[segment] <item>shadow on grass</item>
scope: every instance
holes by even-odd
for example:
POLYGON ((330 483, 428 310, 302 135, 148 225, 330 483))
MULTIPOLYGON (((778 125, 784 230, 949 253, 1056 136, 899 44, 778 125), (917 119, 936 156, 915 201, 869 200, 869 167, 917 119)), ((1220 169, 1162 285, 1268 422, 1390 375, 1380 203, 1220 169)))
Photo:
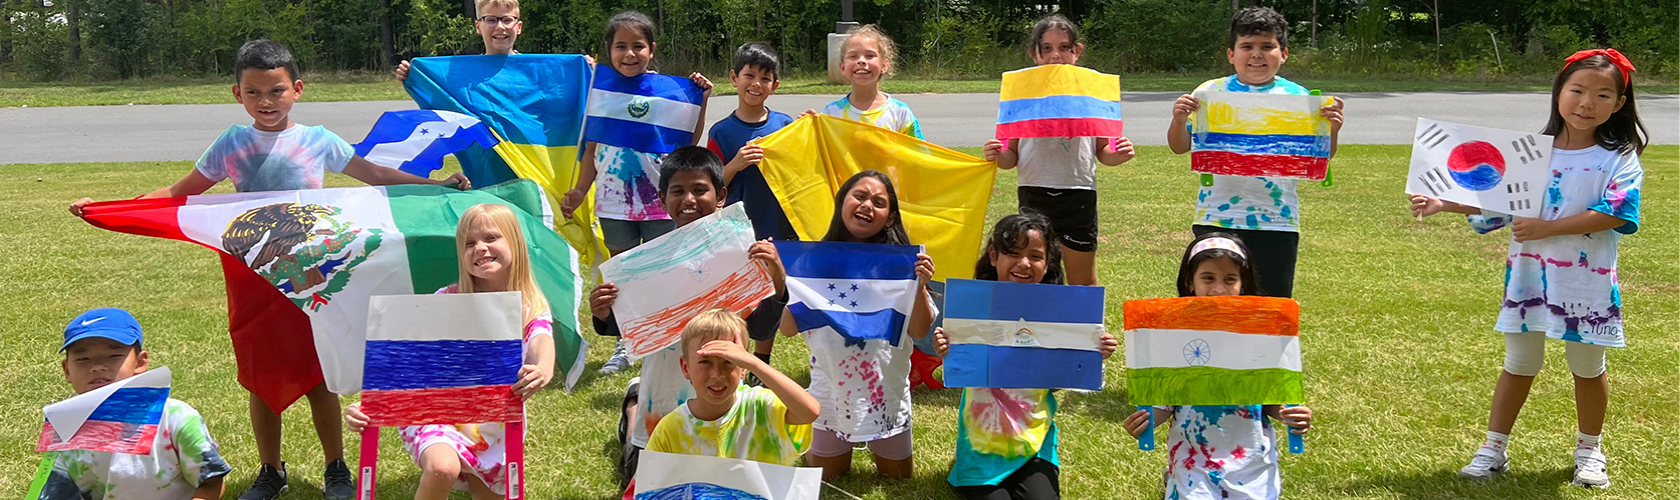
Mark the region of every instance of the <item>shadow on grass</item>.
POLYGON ((1397 498, 1412 500, 1429 500, 1445 498, 1466 498, 1549 500, 1567 498, 1563 491, 1572 479, 1572 470, 1567 468, 1555 468, 1544 470, 1512 470, 1488 480, 1473 480, 1459 477, 1456 470, 1413 471, 1377 476, 1350 483, 1341 488, 1343 493, 1351 496, 1397 498))
POLYGON ((940 498, 954 498, 954 492, 946 479, 947 467, 942 467, 937 470, 925 470, 919 467, 911 478, 896 480, 886 479, 878 475, 871 454, 866 451, 855 451, 852 469, 849 474, 823 486, 822 498, 852 498, 845 495, 837 495, 834 490, 838 489, 856 497, 869 497, 878 492, 882 493, 884 498, 925 500, 940 498))
POLYGON ((961 399, 963 388, 953 387, 948 387, 944 389, 931 389, 924 387, 919 387, 912 390, 912 401, 916 406, 929 405, 953 408, 957 407, 961 399))
POLYGON ((1106 420, 1116 423, 1121 423, 1131 414, 1137 410, 1136 406, 1129 404, 1128 392, 1124 386, 1116 387, 1110 386, 1101 391, 1083 394, 1070 394, 1065 391, 1060 392, 1058 396, 1058 413, 1062 413, 1106 420))

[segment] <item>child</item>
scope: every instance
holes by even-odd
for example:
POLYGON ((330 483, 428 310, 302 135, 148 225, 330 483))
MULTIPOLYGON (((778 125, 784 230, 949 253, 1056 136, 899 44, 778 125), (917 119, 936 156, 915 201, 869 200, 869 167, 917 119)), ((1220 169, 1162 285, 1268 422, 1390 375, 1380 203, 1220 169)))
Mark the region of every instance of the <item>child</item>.
MULTIPOLYGON (((749 42, 739 47, 735 54, 730 78, 732 86, 737 89, 738 107, 736 111, 713 125, 709 132, 708 148, 724 160, 723 179, 728 186, 726 205, 741 201, 753 224, 756 239, 798 240, 798 236, 756 164, 764 157, 762 147, 747 142, 774 132, 791 123, 792 117, 769 109, 765 103, 779 85, 779 57, 766 42, 749 42)), ((773 350, 774 334, 754 341, 754 355, 768 364, 773 350)))
MULTIPOLYGON (((840 99, 825 106, 822 110, 823 114, 859 121, 915 137, 924 139, 919 123, 907 104, 879 90, 881 80, 892 73, 897 48, 891 39, 874 24, 852 28, 841 46, 842 58, 838 66, 850 81, 851 91, 840 99)), ((803 114, 815 114, 815 110, 808 110, 803 114)))
MULTIPOLYGON (((596 184, 595 210, 604 243, 611 255, 616 255, 664 234, 673 228, 672 217, 661 206, 656 186, 659 166, 664 156, 586 141, 575 187, 564 194, 561 211, 568 219, 583 201, 587 190, 596 184), (603 172, 609 180, 595 184, 595 178, 603 172)), ((654 25, 648 17, 636 11, 623 11, 611 17, 603 34, 609 68, 628 78, 634 78, 648 72, 656 49, 654 25)), ((697 145, 703 132, 706 102, 711 97, 712 83, 697 71, 688 77, 698 86, 705 90, 691 145, 697 145)), ((603 374, 617 373, 629 367, 630 361, 620 340, 609 360, 598 370, 603 374)))
MULTIPOLYGON (((650 434, 660 419, 697 394, 683 380, 680 363, 683 348, 674 345, 643 358, 640 378, 632 381, 626 395, 619 426, 622 449, 619 465, 622 486, 634 476, 640 450, 648 446, 650 434)), ((720 208, 729 191, 724 186, 721 161, 705 148, 691 146, 680 148, 669 155, 660 166, 659 189, 665 208, 679 227, 711 214, 720 208)), ((768 268, 776 293, 761 301, 747 318, 745 332, 749 338, 760 340, 774 336, 788 300, 784 271, 774 245, 767 241, 758 241, 749 248, 749 258, 762 262, 768 268)), ((611 310, 618 296, 618 289, 613 283, 602 283, 593 289, 589 298, 594 328, 601 335, 620 336, 619 324, 611 310)))
MULTIPOLYGON (((1038 389, 965 388, 958 409, 957 449, 948 481, 962 497, 971 499, 1022 500, 1051 500, 1060 498, 1057 450, 1058 428, 1054 421, 1058 403, 1052 390, 1038 389)), ((1049 218, 1031 211, 1007 216, 998 221, 986 246, 986 252, 976 264, 975 279, 1010 282, 1062 284, 1061 246, 1049 218)), ((1117 349, 1118 343, 1112 335, 1105 332, 1100 337, 1099 350, 1105 360, 1117 349)), ((948 352, 948 340, 942 328, 934 328, 935 341, 941 358, 948 352)))
MULTIPOLYGON (((414 184, 454 185, 466 190, 471 185, 460 173, 438 182, 377 165, 355 156, 352 146, 324 127, 296 125, 288 114, 304 89, 293 55, 283 46, 270 40, 255 40, 245 43, 237 53, 235 68, 237 78, 231 92, 255 121, 251 126, 231 125, 206 151, 192 171, 175 183, 140 196, 144 198, 176 197, 202 194, 224 179, 231 181, 238 192, 274 191, 321 188, 325 171, 344 174, 371 185, 414 184)), ((308 391, 313 421, 327 461, 323 490, 327 500, 350 500, 355 494, 351 472, 342 460, 343 446, 338 414, 340 410, 338 397, 321 384, 308 391)), ((271 500, 286 489, 287 471, 281 456, 281 416, 253 394, 250 398, 250 413, 262 466, 255 481, 239 500, 271 500)), ((72 203, 69 210, 78 216, 91 199, 85 197, 72 203)))
MULTIPOLYGON (((1255 250, 1254 265, 1259 278, 1258 295, 1292 298, 1299 239, 1299 205, 1295 179, 1284 178, 1211 175, 1211 186, 1200 187, 1192 230, 1198 236, 1216 231, 1237 234, 1255 250)), ((1288 57, 1286 20, 1281 15, 1267 7, 1249 7, 1238 11, 1233 17, 1227 45, 1228 60, 1237 73, 1205 82, 1195 90, 1307 95, 1307 89, 1276 74, 1288 57)), ((1173 117, 1168 130, 1168 143, 1173 153, 1182 154, 1191 150, 1191 131, 1187 120, 1198 108, 1198 101, 1188 93, 1179 97, 1173 108, 1173 117)), ((1333 104, 1321 107, 1321 114, 1330 122, 1331 134, 1330 152, 1334 154, 1340 129, 1343 125, 1342 100, 1336 97, 1333 104)))
MULTIPOLYGON (((1019 211, 1036 210, 1051 218, 1067 260, 1067 284, 1093 286, 1097 284, 1095 261, 1098 234, 1095 173, 1095 162, 1113 166, 1126 162, 1135 155, 1130 139, 1117 137, 1112 148, 1106 147, 1108 138, 1074 137, 1010 139, 1007 149, 998 139, 989 140, 983 147, 985 160, 996 161, 999 169, 1010 169, 1019 166, 1018 191, 1019 211)), ((1036 65, 1059 64, 1076 65, 1083 50, 1076 26, 1060 14, 1052 14, 1041 19, 1030 32, 1028 52, 1036 65)))
MULTIPOLYGON (((457 293, 519 291, 522 297, 524 362, 512 387, 513 393, 526 400, 547 386, 554 376, 555 353, 549 305, 531 272, 525 241, 516 215, 507 205, 481 204, 470 208, 460 217, 456 235, 459 281, 435 293, 457 293)), ((476 500, 502 499, 506 491, 506 430, 503 422, 408 426, 398 430, 403 446, 423 472, 415 495, 415 499, 445 499, 452 489, 469 491, 476 500)), ((344 420, 352 432, 358 433, 369 424, 369 419, 357 401, 345 409, 344 420)))
MULTIPOLYGON (((69 500, 115 498, 118 493, 152 499, 195 500, 221 499, 224 488, 224 478, 232 469, 222 458, 199 413, 184 402, 169 397, 164 407, 157 435, 149 456, 85 450, 54 451, 54 462, 40 495, 40 500, 69 500)), ((141 327, 131 314, 121 309, 101 308, 82 313, 66 326, 61 351, 67 354, 61 364, 66 380, 78 395, 145 372, 149 367, 149 353, 143 349, 141 327)))
MULTIPOLYGON (((474 0, 474 7, 478 16, 474 20, 475 29, 482 39, 485 55, 510 55, 519 53, 513 48, 518 35, 523 31, 518 0, 474 0)), ((410 62, 405 60, 400 62, 393 72, 393 76, 400 81, 406 80, 411 68, 410 62)))
MULTIPOLYGON (((1153 408, 1155 421, 1169 426, 1165 499, 1278 499, 1281 487, 1276 436, 1268 419, 1280 420, 1296 434, 1304 434, 1311 426, 1311 410, 1305 406, 1256 405, 1218 406, 1195 405, 1191 406, 1160 406, 1153 408)), ((1238 237, 1230 233, 1214 232, 1198 236, 1184 253, 1177 284, 1179 296, 1211 297, 1255 294, 1257 290, 1256 270, 1251 263, 1249 250, 1238 237)), ((1148 423, 1150 413, 1140 409, 1127 417, 1122 426, 1134 437, 1141 435, 1148 423)))
MULTIPOLYGON (((824 480, 834 480, 850 471, 853 442, 867 442, 880 474, 890 478, 906 478, 912 474, 911 401, 908 379, 913 342, 901 340, 896 347, 883 339, 866 339, 860 347, 847 346, 844 338, 831 332, 807 331, 803 335, 812 352, 811 393, 825 409, 816 422, 812 446, 806 457, 807 464, 822 467, 824 480)), ((848 179, 837 192, 833 220, 823 240, 860 243, 911 244, 900 217, 898 197, 889 178, 879 171, 865 170, 848 179)), ((917 298, 905 330, 916 340, 926 336, 935 314, 926 284, 934 273, 934 262, 925 254, 918 254, 915 269, 918 282, 917 298)), ((797 329, 790 314, 784 316, 782 331, 791 336, 797 329)))
POLYGON ((1544 338, 1565 339, 1566 359, 1574 378, 1578 430, 1573 485, 1608 488, 1609 478, 1600 440, 1608 399, 1605 347, 1624 347, 1617 263, 1618 239, 1639 229, 1638 213, 1643 171, 1638 157, 1646 143, 1644 127, 1635 109, 1631 63, 1615 50, 1593 49, 1572 54, 1554 82, 1551 118, 1542 133, 1555 136, 1552 146, 1551 179, 1539 218, 1512 217, 1422 195, 1411 195, 1413 213, 1421 217, 1444 211, 1468 214, 1471 227, 1483 234, 1508 225, 1513 229, 1506 265, 1504 298, 1495 330, 1505 333, 1505 366, 1495 386, 1486 441, 1459 474, 1467 478, 1487 478, 1507 468, 1506 448, 1513 425, 1543 364, 1544 338))

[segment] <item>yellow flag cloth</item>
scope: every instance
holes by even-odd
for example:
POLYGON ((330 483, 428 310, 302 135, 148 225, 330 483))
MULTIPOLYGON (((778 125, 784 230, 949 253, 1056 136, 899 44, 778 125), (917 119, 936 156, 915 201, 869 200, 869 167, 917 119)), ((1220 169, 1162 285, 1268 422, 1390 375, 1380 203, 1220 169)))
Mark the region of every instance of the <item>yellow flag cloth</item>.
POLYGON ((924 244, 937 269, 935 279, 971 278, 984 241, 986 215, 996 171, 993 163, 902 134, 863 123, 825 115, 804 116, 775 133, 752 141, 764 148, 764 158, 758 166, 798 235, 805 240, 819 240, 826 234, 835 212, 834 200, 841 185, 854 174, 866 170, 880 170, 892 180, 899 199, 900 213, 912 244, 924 244))

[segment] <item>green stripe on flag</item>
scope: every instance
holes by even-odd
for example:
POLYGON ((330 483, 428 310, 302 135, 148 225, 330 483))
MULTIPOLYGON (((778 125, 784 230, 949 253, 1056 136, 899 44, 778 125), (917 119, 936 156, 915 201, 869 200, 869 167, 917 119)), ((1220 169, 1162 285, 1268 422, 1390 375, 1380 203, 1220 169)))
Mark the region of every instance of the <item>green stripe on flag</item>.
POLYGON ((1257 404, 1299 404, 1304 402, 1302 378, 1301 372, 1280 368, 1242 370, 1201 366, 1187 367, 1127 369, 1128 398, 1132 405, 1234 405, 1257 404))

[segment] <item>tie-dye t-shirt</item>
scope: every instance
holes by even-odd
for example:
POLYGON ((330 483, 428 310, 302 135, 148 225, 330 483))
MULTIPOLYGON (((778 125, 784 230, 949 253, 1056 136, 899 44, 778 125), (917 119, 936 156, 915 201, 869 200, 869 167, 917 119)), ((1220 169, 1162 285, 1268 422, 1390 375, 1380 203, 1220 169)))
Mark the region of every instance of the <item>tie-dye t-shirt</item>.
MULTIPOLYGON (((1617 266, 1619 238, 1638 230, 1640 193, 1644 173, 1638 157, 1595 146, 1579 150, 1552 149, 1551 176, 1542 206, 1540 219, 1557 220, 1593 210, 1625 221, 1620 227, 1595 233, 1558 235, 1524 242, 1510 241, 1507 258, 1504 298, 1495 329, 1501 332, 1543 331, 1551 338, 1610 347, 1625 347, 1617 266)), ((1511 219, 1507 215, 1489 212, 1468 217, 1473 228, 1483 234, 1507 225, 1511 219)))
POLYGON ((648 451, 741 459, 790 466, 807 450, 813 437, 810 424, 791 425, 786 422, 787 407, 769 389, 742 385, 736 387, 736 402, 723 416, 713 421, 702 420, 693 416, 686 404, 661 419, 649 440, 648 451))
POLYGON ((872 110, 862 110, 852 105, 850 99, 851 94, 849 93, 841 98, 828 104, 821 110, 822 114, 833 116, 866 123, 920 139, 925 139, 918 121, 907 104, 887 94, 887 103, 872 110))
POLYGON ((1167 440, 1168 468, 1165 474, 1165 500, 1212 500, 1275 499, 1279 497, 1281 483, 1275 433, 1268 419, 1263 415, 1261 405, 1236 406, 1185 406, 1167 407, 1174 413, 1167 440))
POLYGON ((947 481, 954 486, 997 485, 1036 456, 1057 466, 1057 430, 1054 420, 1057 402, 1052 391, 1043 389, 965 388, 958 411, 959 419, 955 459, 947 481))
MULTIPOLYGON (((1296 188, 1296 179, 1284 178, 1213 175, 1212 186, 1200 187, 1197 197, 1197 206, 1193 224, 1246 230, 1299 231, 1299 203, 1296 188)), ((1269 84, 1261 86, 1249 85, 1232 76, 1210 80, 1197 87, 1195 91, 1217 91, 1301 95, 1309 94, 1308 90, 1297 84, 1278 76, 1269 84)), ((1192 120, 1187 126, 1194 134, 1194 124, 1192 120)))
POLYGON ((631 444, 646 449, 653 429, 666 415, 673 412, 696 394, 680 367, 680 360, 683 354, 681 342, 644 357, 641 362, 638 403, 641 422, 630 425, 629 437, 631 444))
POLYGON ((604 144, 596 143, 595 164, 597 170, 595 200, 595 213, 597 217, 618 220, 638 221, 651 220, 669 220, 670 216, 665 211, 658 194, 659 167, 665 155, 641 152, 604 144))
POLYGON ((45 500, 188 499, 203 482, 228 474, 232 470, 219 453, 218 445, 211 437, 199 413, 187 404, 175 399, 167 399, 157 434, 150 455, 137 455, 84 450, 58 451, 53 466, 39 498, 45 500))
POLYGON ((231 180, 237 192, 277 191, 321 188, 325 172, 341 173, 354 156, 354 147, 324 127, 295 125, 281 132, 268 132, 244 125, 234 125, 225 130, 197 161, 196 169, 211 181, 231 180))

